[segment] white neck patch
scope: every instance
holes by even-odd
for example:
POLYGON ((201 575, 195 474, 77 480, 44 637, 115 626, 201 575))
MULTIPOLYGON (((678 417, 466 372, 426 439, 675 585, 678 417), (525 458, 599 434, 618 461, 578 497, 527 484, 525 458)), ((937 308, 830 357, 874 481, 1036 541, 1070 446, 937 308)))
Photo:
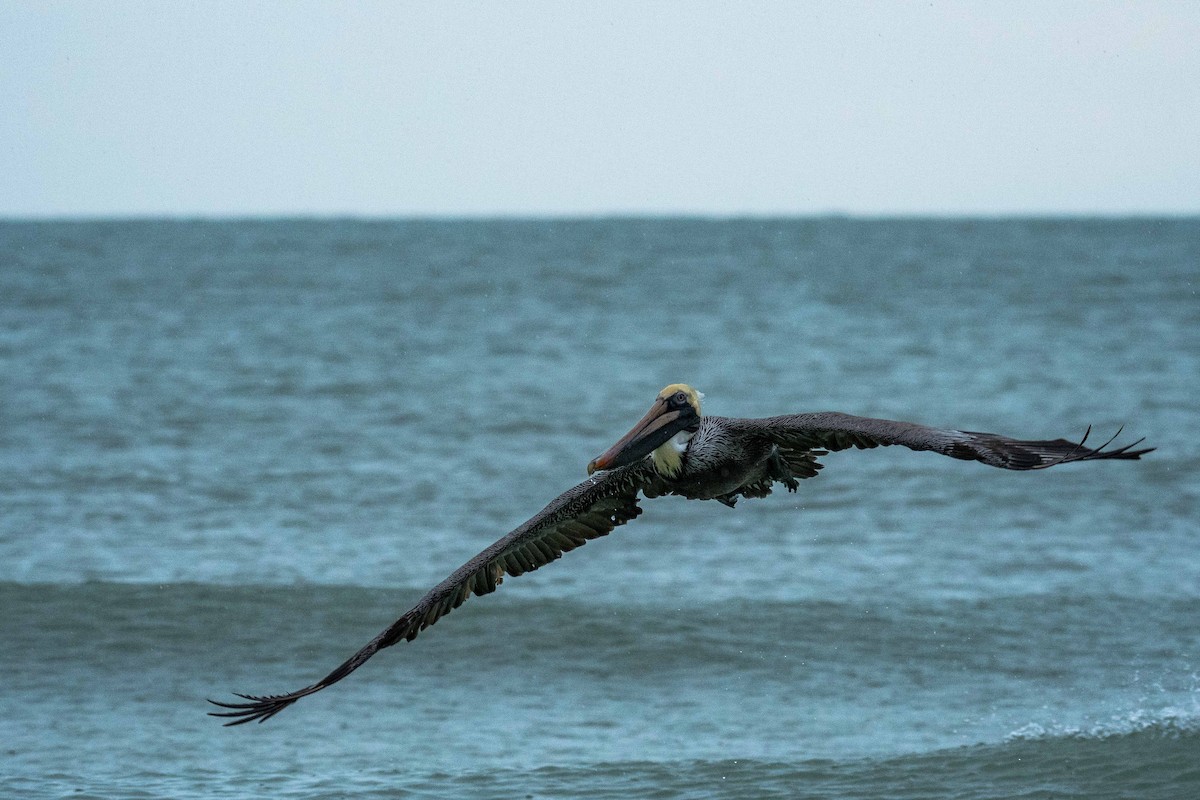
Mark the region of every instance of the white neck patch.
POLYGON ((689 443, 694 434, 693 432, 684 430, 675 434, 668 442, 681 456, 686 450, 689 443))

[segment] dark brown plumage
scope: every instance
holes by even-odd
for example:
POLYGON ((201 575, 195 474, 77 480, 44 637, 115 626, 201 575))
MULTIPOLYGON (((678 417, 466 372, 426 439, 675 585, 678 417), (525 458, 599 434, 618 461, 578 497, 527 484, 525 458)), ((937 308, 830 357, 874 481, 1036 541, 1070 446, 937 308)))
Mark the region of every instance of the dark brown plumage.
POLYGON ((588 466, 594 475, 559 496, 531 519, 478 554, 427 593, 416 605, 326 676, 310 686, 283 695, 237 695, 247 702, 211 702, 225 710, 209 713, 230 719, 227 725, 266 720, 294 702, 342 680, 380 650, 403 640, 409 641, 472 596, 492 593, 506 575, 517 576, 537 568, 639 516, 638 493, 650 498, 671 494, 693 499, 716 499, 732 507, 739 497, 765 497, 777 481, 795 492, 800 479, 814 477, 822 467, 817 458, 831 451, 897 445, 1012 470, 1038 470, 1070 462, 1110 459, 1136 459, 1154 448, 1132 450, 1141 440, 1113 450, 1085 447, 1087 433, 1079 443, 1066 440, 1019 440, 994 434, 933 428, 921 425, 828 412, 745 419, 700 416, 700 394, 684 384, 666 386, 645 418, 609 451, 588 466))

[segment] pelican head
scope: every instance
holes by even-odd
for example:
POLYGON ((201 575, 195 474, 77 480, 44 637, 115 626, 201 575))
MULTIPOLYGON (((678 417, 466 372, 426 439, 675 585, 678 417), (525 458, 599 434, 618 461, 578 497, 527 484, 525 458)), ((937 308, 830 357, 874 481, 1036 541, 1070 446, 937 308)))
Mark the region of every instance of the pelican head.
POLYGON ((656 467, 662 472, 669 474, 677 472, 681 464, 681 454, 691 436, 699 427, 701 416, 700 401, 704 395, 686 384, 670 384, 660 391, 650 410, 630 431, 603 454, 588 464, 588 474, 634 463, 653 453, 656 467))

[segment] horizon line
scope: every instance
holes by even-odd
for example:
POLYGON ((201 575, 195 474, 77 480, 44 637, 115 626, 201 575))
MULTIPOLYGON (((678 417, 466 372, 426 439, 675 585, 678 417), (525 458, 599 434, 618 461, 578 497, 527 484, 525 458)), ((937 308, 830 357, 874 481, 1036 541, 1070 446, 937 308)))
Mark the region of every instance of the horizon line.
POLYGON ((1193 211, 1113 211, 883 212, 678 212, 519 213, 515 212, 475 213, 428 213, 280 212, 239 212, 211 213, 207 212, 151 213, 144 212, 24 214, 0 214, 0 223, 191 222, 237 222, 241 221, 286 222, 478 222, 483 223, 512 222, 681 221, 731 222, 824 220, 871 221, 1014 221, 1018 220, 1077 221, 1161 220, 1180 221, 1200 218, 1200 209, 1193 211))

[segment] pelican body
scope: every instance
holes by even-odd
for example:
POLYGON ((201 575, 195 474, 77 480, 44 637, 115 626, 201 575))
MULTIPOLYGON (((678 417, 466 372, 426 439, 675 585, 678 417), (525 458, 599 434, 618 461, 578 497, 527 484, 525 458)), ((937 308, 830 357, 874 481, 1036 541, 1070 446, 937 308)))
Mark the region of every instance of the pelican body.
POLYGON ((607 451, 588 464, 589 478, 560 495, 532 518, 475 556, 427 593, 412 608, 319 682, 282 695, 237 695, 247 702, 211 702, 225 710, 209 713, 230 719, 227 725, 266 720, 293 703, 346 677, 381 649, 416 636, 472 596, 492 593, 506 575, 515 576, 538 569, 590 540, 605 535, 641 514, 638 495, 653 498, 668 494, 702 500, 714 499, 732 508, 740 497, 757 498, 768 496, 776 482, 795 492, 801 479, 815 477, 823 466, 817 459, 833 451, 897 445, 1012 470, 1038 470, 1070 462, 1115 459, 1137 459, 1154 448, 1132 449, 1142 440, 1114 449, 1106 449, 1116 436, 1097 449, 1085 447, 1090 427, 1081 440, 1020 440, 989 433, 934 428, 918 424, 853 416, 836 412, 805 413, 756 419, 704 417, 701 413, 702 394, 686 384, 670 384, 659 393, 647 414, 607 451))
POLYGON ((665 492, 691 499, 716 499, 732 507, 738 496, 763 497, 769 494, 773 483, 779 480, 793 491, 798 487, 797 478, 814 476, 820 467, 807 451, 796 455, 789 463, 782 449, 767 436, 756 435, 756 424, 767 420, 743 420, 700 416, 700 401, 704 396, 685 384, 672 384, 662 391, 645 417, 609 450, 588 465, 589 474, 633 464, 648 457, 656 478, 648 498, 665 492))

